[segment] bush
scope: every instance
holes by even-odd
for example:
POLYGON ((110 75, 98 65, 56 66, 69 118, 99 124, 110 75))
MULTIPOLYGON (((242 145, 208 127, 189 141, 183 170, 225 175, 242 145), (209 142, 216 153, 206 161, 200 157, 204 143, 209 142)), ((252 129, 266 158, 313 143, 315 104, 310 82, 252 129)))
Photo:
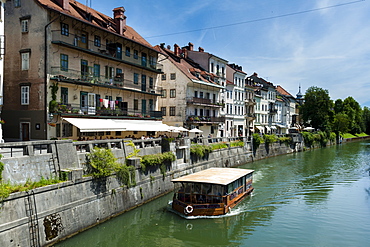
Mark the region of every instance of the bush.
POLYGON ((257 150, 260 145, 260 144, 264 142, 262 137, 257 133, 254 133, 253 136, 253 141, 252 139, 253 146, 253 150, 257 150))
POLYGON ((282 143, 283 143, 288 146, 289 144, 290 146, 293 142, 293 141, 292 137, 279 137, 278 140, 282 143))
MULTIPOLYGON (((2 181, 2 173, 4 169, 4 163, 2 162, 0 162, 0 184, 2 181)), ((0 159, 3 157, 0 153, 0 159)))
POLYGON ((244 142, 239 140, 240 141, 236 141, 230 142, 230 147, 244 147, 244 142))
POLYGON ((134 166, 121 165, 115 169, 117 178, 125 185, 126 185, 129 187, 134 186, 136 185, 136 181, 135 168, 134 166))
POLYGON ((95 178, 101 178, 106 177, 112 174, 119 165, 117 162, 117 160, 110 149, 102 148, 95 147, 92 152, 90 152, 87 156, 87 162, 89 171, 88 172, 95 178))
MULTIPOLYGON (((202 145, 196 144, 198 145, 192 145, 190 148, 190 153, 197 156, 197 157, 202 158, 207 154, 211 152, 213 151, 211 150, 216 150, 212 148, 216 145, 218 144, 212 144, 212 146, 208 145, 202 145)), ((226 147, 228 146, 225 143, 226 147)))
MULTIPOLYGON (((148 166, 154 166, 161 165, 165 165, 165 163, 171 162, 176 160, 176 156, 171 152, 164 152, 166 153, 158 154, 144 155, 141 159, 141 166, 144 171, 145 171, 148 166)), ((162 175, 165 172, 162 166, 161 169, 162 175)))
POLYGON ((227 144, 225 143, 227 142, 221 142, 219 143, 215 143, 210 145, 211 149, 212 150, 216 150, 226 148, 228 148, 227 144))
POLYGON ((265 135, 263 136, 265 143, 270 144, 276 142, 278 139, 276 135, 272 134, 273 135, 265 135))

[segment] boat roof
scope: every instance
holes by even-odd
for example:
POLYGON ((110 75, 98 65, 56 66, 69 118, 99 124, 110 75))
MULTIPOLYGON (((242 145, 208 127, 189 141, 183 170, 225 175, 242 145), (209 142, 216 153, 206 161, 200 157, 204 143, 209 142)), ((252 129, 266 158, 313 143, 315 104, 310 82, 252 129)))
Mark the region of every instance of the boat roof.
POLYGON ((222 185, 227 185, 240 178, 246 175, 254 172, 254 170, 237 168, 209 168, 209 169, 198 172, 188 175, 177 178, 172 180, 172 182, 180 182, 201 183, 206 183, 222 185))

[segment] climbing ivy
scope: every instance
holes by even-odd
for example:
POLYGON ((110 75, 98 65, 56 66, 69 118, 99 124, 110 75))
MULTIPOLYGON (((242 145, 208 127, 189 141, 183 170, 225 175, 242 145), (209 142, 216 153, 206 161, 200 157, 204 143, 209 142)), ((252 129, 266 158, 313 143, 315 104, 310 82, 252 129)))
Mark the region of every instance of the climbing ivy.
MULTIPOLYGON (((4 163, 0 161, 0 184, 2 181, 2 173, 4 169, 4 163)), ((3 155, 1 153, 0 155, 0 159, 2 159, 3 155)))
POLYGON ((58 86, 58 82, 54 82, 56 83, 52 83, 49 87, 51 90, 51 96, 52 100, 49 103, 49 111, 50 113, 54 113, 56 111, 58 104, 56 100, 57 98, 58 86))

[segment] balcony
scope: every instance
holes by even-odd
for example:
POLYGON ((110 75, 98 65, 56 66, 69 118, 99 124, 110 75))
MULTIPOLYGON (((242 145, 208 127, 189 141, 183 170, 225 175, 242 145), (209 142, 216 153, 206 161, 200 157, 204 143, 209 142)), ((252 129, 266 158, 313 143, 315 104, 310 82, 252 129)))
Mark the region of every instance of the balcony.
POLYGON ((163 70, 163 65, 155 61, 154 57, 140 56, 136 54, 129 52, 127 54, 123 51, 122 44, 128 41, 122 39, 120 43, 112 43, 104 44, 100 41, 92 40, 88 40, 88 33, 82 34, 84 33, 78 34, 68 33, 68 35, 62 35, 60 30, 52 30, 51 33, 52 44, 62 45, 70 48, 85 52, 95 56, 99 56, 104 58, 116 60, 118 62, 133 66, 144 69, 147 69, 154 72, 159 73, 163 70))
POLYGON ((245 104, 248 106, 256 105, 256 103, 255 99, 245 99, 245 104))
POLYGON ((50 75, 50 79, 64 82, 68 83, 84 85, 93 86, 98 86, 136 91, 145 92, 150 94, 154 94, 161 95, 162 91, 162 88, 155 88, 154 86, 140 83, 140 84, 130 80, 124 79, 123 74, 119 74, 112 78, 106 78, 99 76, 95 76, 92 67, 88 67, 86 72, 70 69, 64 69, 60 67, 51 67, 50 75))
POLYGON ((247 113, 246 116, 247 120, 252 121, 250 120, 255 120, 256 118, 256 113, 247 113))
POLYGON ((223 104, 221 102, 217 102, 211 99, 201 98, 193 97, 189 97, 188 96, 187 101, 188 104, 201 105, 215 107, 219 107, 217 108, 223 107, 223 104))
POLYGON ((152 111, 133 109, 122 107, 118 105, 106 108, 101 103, 97 106, 85 106, 78 104, 63 104, 59 103, 56 109, 51 110, 51 113, 56 114, 63 116, 75 116, 96 117, 100 116, 103 118, 113 118, 136 119, 162 119, 162 111, 152 111))
POLYGON ((273 109, 269 109, 269 114, 277 114, 277 111, 279 111, 275 108, 271 108, 273 109))
POLYGON ((194 123, 211 124, 216 124, 225 122, 225 117, 217 117, 199 116, 189 116, 186 121, 189 124, 194 123))

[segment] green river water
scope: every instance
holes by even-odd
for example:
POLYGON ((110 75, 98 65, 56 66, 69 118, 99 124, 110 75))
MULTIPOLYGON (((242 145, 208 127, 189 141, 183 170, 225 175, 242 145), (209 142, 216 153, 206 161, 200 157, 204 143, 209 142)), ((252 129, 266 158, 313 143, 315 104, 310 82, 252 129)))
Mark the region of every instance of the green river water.
POLYGON ((253 194, 232 210, 230 215, 213 218, 197 218, 185 219, 170 211, 168 204, 172 198, 172 193, 139 207, 57 244, 58 247, 95 246, 103 247, 120 246, 253 246, 321 246, 325 247, 354 246, 370 246, 370 141, 363 141, 271 158, 246 164, 240 167, 255 170, 253 183, 255 190, 253 194))

